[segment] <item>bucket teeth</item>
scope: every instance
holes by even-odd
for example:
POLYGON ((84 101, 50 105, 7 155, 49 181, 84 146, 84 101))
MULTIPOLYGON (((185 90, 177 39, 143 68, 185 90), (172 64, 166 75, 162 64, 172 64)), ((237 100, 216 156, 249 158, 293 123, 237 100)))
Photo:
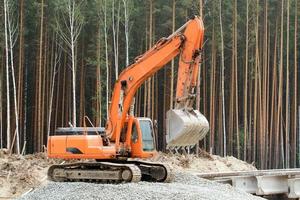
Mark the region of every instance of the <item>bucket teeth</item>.
POLYGON ((169 148, 175 147, 192 146, 196 144, 205 137, 209 130, 209 124, 205 116, 201 114, 198 110, 193 110, 189 111, 181 109, 172 109, 167 112, 167 119, 166 123, 167 127, 167 143, 169 148))

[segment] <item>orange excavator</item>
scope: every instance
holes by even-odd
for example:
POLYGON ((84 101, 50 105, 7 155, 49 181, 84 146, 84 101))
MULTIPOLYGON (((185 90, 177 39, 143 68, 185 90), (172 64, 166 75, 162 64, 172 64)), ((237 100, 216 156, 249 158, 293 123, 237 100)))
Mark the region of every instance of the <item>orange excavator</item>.
POLYGON ((52 165, 48 171, 48 179, 55 181, 70 181, 121 182, 137 182, 141 180, 145 181, 166 182, 170 181, 172 176, 167 164, 143 161, 140 159, 153 157, 156 154, 152 120, 144 117, 135 117, 133 111, 135 102, 134 97, 139 87, 151 76, 179 54, 179 62, 175 108, 167 111, 167 132, 166 137, 169 148, 183 147, 194 145, 205 136, 209 129, 209 125, 207 119, 197 110, 193 109, 196 93, 196 86, 202 49, 204 33, 204 27, 202 19, 198 16, 194 16, 180 28, 168 37, 160 39, 152 48, 136 59, 134 63, 126 68, 120 75, 114 86, 106 127, 80 127, 58 128, 53 136, 48 137, 48 158, 75 159, 85 159, 88 161, 57 165, 52 165))

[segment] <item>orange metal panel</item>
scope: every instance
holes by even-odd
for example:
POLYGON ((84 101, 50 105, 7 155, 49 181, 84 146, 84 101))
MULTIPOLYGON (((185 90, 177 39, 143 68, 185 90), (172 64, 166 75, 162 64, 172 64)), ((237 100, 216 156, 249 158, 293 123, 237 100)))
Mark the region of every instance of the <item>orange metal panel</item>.
POLYGON ((103 146, 102 139, 99 135, 68 135, 66 136, 50 136, 48 142, 48 157, 56 158, 71 159, 113 159, 116 155, 116 150, 114 145, 108 146, 103 146), (78 150, 82 153, 73 153, 65 151, 68 148, 73 148, 78 150))
POLYGON ((65 154, 66 152, 66 136, 50 136, 48 140, 48 154, 57 154, 57 153, 61 154, 65 154))

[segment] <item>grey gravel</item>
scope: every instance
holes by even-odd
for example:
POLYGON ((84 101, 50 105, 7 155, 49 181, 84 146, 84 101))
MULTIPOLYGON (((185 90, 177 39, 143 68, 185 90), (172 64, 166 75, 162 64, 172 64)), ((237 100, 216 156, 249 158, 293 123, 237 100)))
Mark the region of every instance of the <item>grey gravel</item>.
POLYGON ((258 200, 264 198, 257 197, 238 190, 228 185, 225 185, 199 178, 191 174, 183 173, 176 173, 174 182, 170 183, 156 183, 142 182, 136 183, 114 184, 99 184, 75 182, 63 183, 50 182, 46 185, 37 189, 18 199, 23 200, 33 200, 37 199, 50 200, 56 200, 60 199, 65 200, 97 200, 95 199, 104 200, 117 200, 121 199, 128 200, 153 200, 171 199, 194 200, 258 200))

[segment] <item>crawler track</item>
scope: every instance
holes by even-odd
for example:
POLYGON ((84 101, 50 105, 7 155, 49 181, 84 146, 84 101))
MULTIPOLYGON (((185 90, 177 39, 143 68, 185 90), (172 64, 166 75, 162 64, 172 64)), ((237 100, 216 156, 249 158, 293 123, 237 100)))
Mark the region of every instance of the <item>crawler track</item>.
POLYGON ((139 182, 141 179, 141 172, 139 168, 134 165, 130 164, 122 164, 106 162, 80 162, 76 163, 59 165, 52 165, 48 170, 48 179, 53 181, 60 182, 72 181, 91 182, 110 183, 133 182, 139 182))
POLYGON ((170 166, 166 164, 160 163, 151 162, 134 160, 129 160, 125 161, 114 161, 117 163, 123 163, 132 164, 138 167, 141 171, 142 175, 141 179, 142 181, 155 182, 172 182, 174 179, 174 175, 170 168, 170 166))
POLYGON ((69 164, 57 165, 52 165, 48 170, 48 179, 57 182, 70 182, 74 181, 87 182, 112 183, 133 182, 145 181, 152 182, 171 182, 173 179, 173 175, 171 171, 169 166, 165 164, 148 162, 131 160, 132 161, 124 161, 102 162, 81 162, 69 164))

